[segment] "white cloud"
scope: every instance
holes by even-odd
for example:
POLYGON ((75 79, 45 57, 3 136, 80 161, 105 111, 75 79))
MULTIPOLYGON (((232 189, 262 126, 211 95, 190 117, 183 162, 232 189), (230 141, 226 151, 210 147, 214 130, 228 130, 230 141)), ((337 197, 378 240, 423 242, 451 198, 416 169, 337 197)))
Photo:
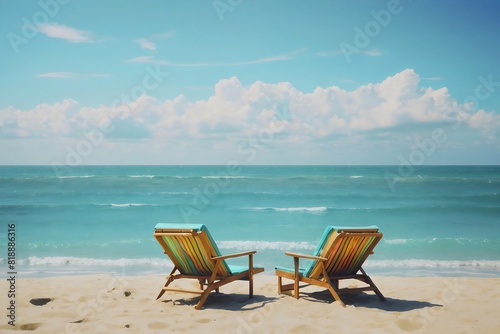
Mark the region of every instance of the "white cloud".
POLYGON ((138 43, 142 49, 155 50, 156 50, 156 45, 152 42, 144 38, 136 40, 133 41, 137 43, 138 43))
POLYGON ((318 56, 325 57, 338 56, 343 54, 341 50, 339 49, 340 50, 330 51, 322 51, 317 53, 318 56))
POLYGON ((411 140, 413 131, 422 131, 424 137, 429 136, 435 128, 442 127, 457 134, 462 130, 474 135, 476 141, 495 143, 500 127, 500 114, 483 110, 473 111, 469 106, 457 103, 446 88, 421 87, 419 77, 412 69, 407 69, 378 83, 364 84, 351 92, 335 86, 316 89, 312 92, 303 92, 287 82, 271 84, 258 81, 246 87, 235 77, 221 80, 214 86, 214 95, 205 100, 191 101, 182 95, 170 100, 160 100, 144 95, 135 101, 114 106, 85 107, 69 99, 54 105, 42 104, 31 110, 21 111, 11 107, 0 111, 0 137, 77 137, 100 126, 103 121, 109 121, 113 130, 106 134, 106 138, 119 138, 130 139, 147 138, 167 143, 178 142, 185 146, 202 144, 214 147, 228 147, 250 138, 272 139, 272 146, 291 149, 318 147, 327 143, 333 147, 340 145, 366 145, 370 141, 386 146, 400 146, 400 140, 411 140), (460 123, 457 131, 453 126, 460 123))
POLYGON ((175 36, 175 31, 165 31, 167 32, 162 32, 157 34, 151 35, 149 39, 156 40, 162 40, 169 39, 175 36))
POLYGON ((292 59, 296 57, 298 55, 307 51, 307 48, 303 48, 301 49, 295 50, 289 53, 275 56, 267 57, 255 60, 243 62, 235 63, 228 63, 231 64, 241 65, 250 64, 264 63, 271 62, 280 61, 292 59))
POLYGON ((152 56, 140 56, 142 57, 137 57, 132 59, 126 60, 125 61, 125 62, 138 63, 142 63, 157 64, 164 65, 168 64, 168 62, 163 60, 157 60, 152 56))
POLYGON ((69 72, 50 72, 46 73, 37 74, 36 77, 49 78, 62 78, 64 79, 73 78, 75 77, 75 73, 69 72))
POLYGON ((379 49, 375 48, 375 49, 368 50, 364 50, 359 53, 369 56, 375 57, 383 55, 383 54, 379 49))
POLYGON ((109 77, 110 75, 105 73, 87 74, 82 74, 71 72, 49 72, 45 73, 37 74, 36 77, 45 78, 67 79, 83 78, 96 77, 109 77))
POLYGON ((65 25, 54 23, 46 23, 37 25, 37 30, 49 37, 63 39, 69 42, 73 43, 92 42, 92 36, 90 32, 73 28, 65 25))
MULTIPOLYGON (((318 56, 325 57, 332 57, 344 55, 344 54, 343 50, 339 49, 331 51, 322 51, 317 53, 318 56)), ((376 48, 368 50, 359 50, 359 53, 364 55, 373 57, 382 56, 383 54, 384 53, 380 50, 376 48)))
POLYGON ((494 112, 487 112, 483 110, 479 110, 473 114, 465 114, 462 116, 466 122, 471 128, 480 130, 482 134, 486 137, 491 141, 496 140, 496 133, 500 128, 500 115, 494 112))
POLYGON ((69 135, 74 135, 74 129, 72 125, 72 115, 78 110, 78 103, 70 99, 66 99, 61 103, 57 103, 52 105, 44 104, 40 104, 33 109, 28 111, 18 110, 12 107, 7 108, 0 111, 0 137, 61 137, 69 135))
POLYGON ((157 47, 155 43, 152 41, 159 40, 163 40, 172 38, 175 34, 175 32, 173 31, 166 31, 168 32, 164 32, 152 35, 150 37, 137 39, 132 42, 138 43, 141 48, 144 49, 155 51, 157 47))
MULTIPOLYGON (((266 57, 254 60, 235 62, 216 63, 208 64, 199 64, 199 66, 223 66, 243 65, 247 65, 265 63, 271 62, 284 61, 292 59, 308 50, 306 48, 302 48, 288 53, 274 56, 266 57)), ((198 66, 197 64, 175 64, 178 66, 198 66)))
POLYGON ((157 60, 150 56, 143 56, 127 60, 124 62, 144 63, 159 64, 171 66, 176 67, 208 67, 229 66, 233 66, 250 65, 273 62, 290 60, 294 58, 300 54, 308 50, 303 48, 284 54, 245 61, 235 62, 206 63, 201 62, 195 63, 181 63, 171 62, 164 60, 157 60))

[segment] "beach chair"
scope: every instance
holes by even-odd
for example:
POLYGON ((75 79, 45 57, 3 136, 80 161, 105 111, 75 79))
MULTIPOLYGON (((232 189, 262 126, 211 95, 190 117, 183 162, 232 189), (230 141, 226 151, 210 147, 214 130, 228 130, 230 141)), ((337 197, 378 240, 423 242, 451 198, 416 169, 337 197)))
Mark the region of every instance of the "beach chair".
POLYGON ((314 285, 328 289, 335 300, 345 307, 344 303, 338 294, 350 292, 373 291, 384 302, 385 298, 367 274, 361 267, 369 255, 373 253, 373 249, 382 238, 382 233, 378 232, 378 226, 372 226, 360 228, 328 226, 315 250, 312 256, 290 252, 284 254, 293 257, 294 268, 276 267, 276 274, 278 278, 278 293, 281 294, 285 291, 293 290, 293 296, 299 299, 299 282, 309 285, 314 285), (356 279, 365 283, 363 287, 347 288, 339 289, 339 281, 346 279, 356 279), (312 261, 304 270, 299 267, 299 259, 308 259, 312 261), (293 280, 292 284, 282 284, 282 278, 293 280))
POLYGON ((206 227, 200 224, 172 224, 160 223, 155 226, 154 236, 174 264, 174 268, 167 277, 167 281, 157 297, 158 300, 166 291, 173 291, 200 294, 201 298, 194 308, 201 309, 209 294, 214 290, 218 292, 221 286, 237 280, 247 280, 249 284, 249 298, 253 298, 253 275, 264 271, 264 268, 253 267, 253 256, 257 251, 249 251, 221 256, 217 246, 206 227), (172 288, 168 287, 173 281, 185 278, 199 280, 200 290, 189 290, 172 288), (248 266, 239 266, 226 264, 226 259, 242 256, 248 256, 248 266))

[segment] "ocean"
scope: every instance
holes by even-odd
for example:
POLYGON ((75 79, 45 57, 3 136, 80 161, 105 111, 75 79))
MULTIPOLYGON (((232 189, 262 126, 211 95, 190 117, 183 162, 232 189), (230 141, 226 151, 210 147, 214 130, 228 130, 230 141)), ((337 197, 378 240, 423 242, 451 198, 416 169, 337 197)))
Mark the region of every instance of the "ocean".
MULTIPOLYGON (((156 223, 201 223, 207 225, 223 254, 248 250, 257 250, 254 260, 256 265, 264 266, 267 274, 274 274, 274 266, 293 266, 292 259, 284 255, 285 250, 311 254, 327 225, 354 226, 377 225, 384 236, 364 266, 368 274, 398 276, 463 276, 498 277, 500 273, 500 166, 241 166, 228 164, 220 166, 0 166, 0 269, 4 275, 9 271, 9 257, 14 259, 18 277, 35 277, 98 273, 114 273, 120 275, 167 274, 173 266, 152 236, 156 223), (15 252, 8 255, 8 237, 15 235, 15 252)), ((241 264, 242 259, 230 263, 241 264)))

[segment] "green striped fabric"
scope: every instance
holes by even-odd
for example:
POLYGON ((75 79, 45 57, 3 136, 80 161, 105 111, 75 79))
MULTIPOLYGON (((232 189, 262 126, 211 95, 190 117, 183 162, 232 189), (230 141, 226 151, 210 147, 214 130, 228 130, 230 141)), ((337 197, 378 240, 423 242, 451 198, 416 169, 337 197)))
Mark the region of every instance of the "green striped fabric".
MULTIPOLYGON (((192 234, 184 233, 173 233, 170 235, 161 236, 162 240, 173 255, 172 261, 182 274, 193 275, 208 276, 212 274, 215 269, 215 262, 211 258, 221 255, 217 246, 206 227, 201 224, 166 224, 162 223, 155 226, 156 231, 168 232, 183 229, 193 230, 197 233, 192 234)), ((225 261, 221 261, 221 267, 218 272, 223 276, 230 276, 232 273, 229 267, 225 261)))
MULTIPOLYGON (((339 233, 344 229, 354 230, 357 229, 363 230, 368 229, 378 229, 378 226, 372 226, 355 228, 349 227, 340 227, 328 226, 325 231, 314 253, 315 256, 319 256, 327 258, 326 267, 327 274, 333 274, 339 276, 356 274, 366 257, 366 253, 377 239, 377 236, 350 236, 344 237, 339 233)), ((309 277, 318 277, 322 275, 321 267, 318 261, 312 261, 304 272, 304 276, 309 277)))

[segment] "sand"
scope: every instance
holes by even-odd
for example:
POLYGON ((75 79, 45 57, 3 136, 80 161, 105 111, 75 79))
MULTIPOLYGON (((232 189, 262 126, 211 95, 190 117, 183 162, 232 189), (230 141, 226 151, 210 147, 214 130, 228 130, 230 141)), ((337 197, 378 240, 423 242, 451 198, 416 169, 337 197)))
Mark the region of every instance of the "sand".
MULTIPOLYGON (((195 310, 194 306, 199 297, 192 294, 168 292, 159 300, 154 300, 164 282, 164 276, 116 276, 109 274, 39 278, 17 278, 15 289, 15 326, 8 325, 9 298, 5 298, 10 286, 6 279, 2 279, 0 286, 2 313, 0 327, 0 333, 17 333, 22 330, 40 333, 286 333, 500 333, 500 278, 438 277, 372 277, 386 298, 387 302, 381 302, 372 292, 344 295, 345 309, 328 294, 313 286, 301 290, 301 298, 297 300, 288 295, 278 295, 276 277, 266 273, 255 276, 254 299, 247 298, 248 282, 235 282, 223 287, 220 292, 209 297, 202 310, 195 310)), ((196 286, 195 281, 184 280, 183 287, 191 288, 196 286)))

